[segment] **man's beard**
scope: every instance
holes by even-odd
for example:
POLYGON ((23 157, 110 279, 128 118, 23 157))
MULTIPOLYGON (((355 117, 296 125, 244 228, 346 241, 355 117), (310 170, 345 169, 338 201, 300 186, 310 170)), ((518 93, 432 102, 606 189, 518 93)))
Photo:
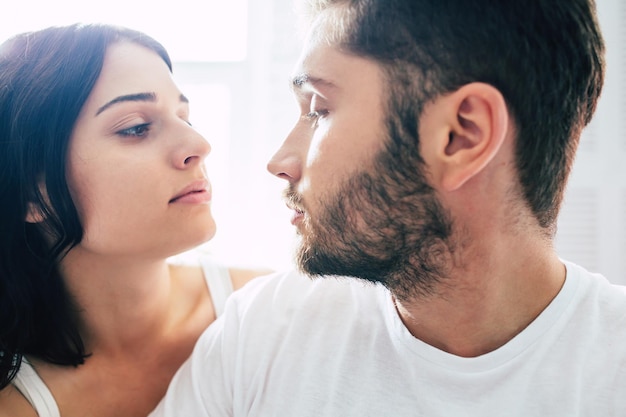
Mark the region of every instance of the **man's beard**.
MULTIPOLYGON (((387 148, 379 152, 368 167, 347 179, 333 195, 322 196, 315 206, 324 208, 322 212, 307 213, 302 224, 301 241, 296 254, 296 262, 302 271, 312 276, 328 275, 349 276, 385 285, 400 301, 434 294, 451 264, 454 248, 451 243, 452 222, 422 172, 423 164, 415 145, 407 146, 400 141, 391 141, 387 148)), ((302 207, 303 202, 298 194, 290 189, 285 196, 297 207, 302 207)))

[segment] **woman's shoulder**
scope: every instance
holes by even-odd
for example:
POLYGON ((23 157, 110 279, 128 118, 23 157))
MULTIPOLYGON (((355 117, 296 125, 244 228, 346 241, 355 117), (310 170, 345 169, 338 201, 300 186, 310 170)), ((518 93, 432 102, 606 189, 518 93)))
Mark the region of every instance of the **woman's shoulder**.
POLYGON ((13 384, 11 384, 0 391, 0 417, 38 417, 37 413, 28 401, 13 384))
POLYGON ((269 269, 231 266, 209 259, 200 259, 195 263, 170 263, 170 269, 172 280, 172 290, 178 300, 185 300, 183 305, 199 311, 209 308, 214 312, 213 317, 219 316, 223 310, 226 300, 234 291, 239 289, 255 278, 273 272, 269 269))
POLYGON ((242 287, 250 281, 255 278, 273 273, 274 272, 272 269, 259 267, 259 268, 232 267, 231 267, 228 268, 233 285, 234 291, 242 287))
POLYGON ((169 264, 171 283, 171 294, 174 299, 183 300, 183 305, 191 306, 204 304, 208 299, 210 302, 210 297, 203 271, 199 265, 181 264, 169 264))
POLYGON ((234 290, 238 290, 254 278, 272 273, 272 269, 265 267, 255 267, 243 266, 221 263, 211 259, 203 259, 195 263, 170 263, 169 266, 171 275, 174 282, 192 292, 197 292, 200 288, 205 286, 208 279, 207 274, 219 275, 223 275, 230 278, 234 290))

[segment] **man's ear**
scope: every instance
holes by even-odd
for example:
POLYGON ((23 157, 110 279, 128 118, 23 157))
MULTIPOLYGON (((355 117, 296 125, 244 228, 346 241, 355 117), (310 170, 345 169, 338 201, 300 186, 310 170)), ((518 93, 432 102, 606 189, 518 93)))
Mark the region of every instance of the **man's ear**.
POLYGON ((459 188, 486 167, 494 158, 507 136, 509 125, 509 115, 505 100, 500 92, 492 86, 484 83, 472 83, 463 86, 454 92, 436 99, 427 105, 420 121, 420 136, 424 138, 422 142, 422 154, 433 176, 432 180, 444 190, 453 191, 459 188))
POLYGON ((39 204, 33 202, 29 202, 27 206, 27 212, 25 220, 28 223, 39 223, 45 220, 45 216, 39 204))

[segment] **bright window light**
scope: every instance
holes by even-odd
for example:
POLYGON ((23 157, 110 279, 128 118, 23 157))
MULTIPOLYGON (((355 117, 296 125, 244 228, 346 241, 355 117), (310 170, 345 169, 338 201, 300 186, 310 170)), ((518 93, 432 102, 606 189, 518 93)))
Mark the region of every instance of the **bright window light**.
POLYGON ((142 31, 158 40, 168 49, 173 61, 179 62, 184 61, 204 62, 213 61, 241 61, 246 59, 247 33, 247 0, 203 0, 177 0, 173 2, 156 2, 152 0, 110 0, 106 2, 99 2, 80 0, 57 0, 53 2, 45 0, 24 0, 12 3, 10 12, 0 14, 0 42, 18 33, 44 28, 50 26, 78 23, 107 23, 125 26, 142 31))

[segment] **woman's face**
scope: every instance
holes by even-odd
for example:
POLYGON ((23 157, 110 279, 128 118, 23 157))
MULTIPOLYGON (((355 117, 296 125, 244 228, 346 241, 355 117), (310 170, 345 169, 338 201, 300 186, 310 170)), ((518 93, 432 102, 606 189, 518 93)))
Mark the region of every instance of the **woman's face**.
POLYGON ((210 144, 189 125, 189 104, 177 87, 165 62, 151 50, 131 42, 118 42, 108 48, 101 74, 82 110, 70 139, 67 177, 70 190, 84 229, 84 238, 76 249, 107 255, 155 258, 173 255, 206 241, 215 234, 215 225, 210 209, 211 191, 204 168, 204 160, 210 151, 210 144))

